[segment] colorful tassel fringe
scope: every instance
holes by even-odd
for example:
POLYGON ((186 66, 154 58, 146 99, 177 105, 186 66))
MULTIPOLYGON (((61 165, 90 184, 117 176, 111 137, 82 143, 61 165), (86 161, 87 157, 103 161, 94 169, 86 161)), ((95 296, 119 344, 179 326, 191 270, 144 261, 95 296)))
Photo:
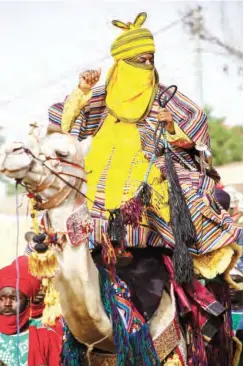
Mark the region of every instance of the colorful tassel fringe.
POLYGON ((140 330, 133 333, 129 334, 126 329, 117 307, 113 288, 111 285, 108 272, 102 268, 99 269, 100 279, 100 288, 103 304, 108 317, 112 319, 114 341, 117 357, 117 366, 135 366, 139 365, 144 366, 152 366, 150 365, 161 366, 160 361, 156 353, 150 333, 148 324, 147 323, 141 326, 140 330))
POLYGON ((84 366, 87 364, 85 363, 86 353, 87 347, 84 345, 78 342, 73 336, 68 327, 66 323, 64 323, 64 339, 62 352, 61 354, 61 358, 62 366, 84 366))
POLYGON ((104 233, 102 235, 102 257, 105 264, 108 269, 113 276, 115 275, 115 267, 117 260, 114 248, 108 235, 104 233))

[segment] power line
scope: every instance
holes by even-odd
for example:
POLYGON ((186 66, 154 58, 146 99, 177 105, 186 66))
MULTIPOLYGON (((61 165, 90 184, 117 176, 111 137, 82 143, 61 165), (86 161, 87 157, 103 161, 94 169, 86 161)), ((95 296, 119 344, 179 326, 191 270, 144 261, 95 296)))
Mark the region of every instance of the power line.
MULTIPOLYGON (((50 80, 43 84, 33 90, 33 88, 30 89, 26 92, 21 94, 14 97, 10 100, 0 101, 0 107, 6 107, 16 101, 24 98, 30 94, 38 90, 52 86, 66 79, 70 73, 73 73, 75 69, 81 68, 81 65, 79 64, 64 72, 60 74, 57 78, 50 80)), ((159 29, 155 32, 153 33, 154 37, 155 37, 174 27, 179 24, 185 19, 193 14, 193 12, 197 9, 193 9, 181 17, 175 20, 166 26, 159 29)), ((110 58, 111 56, 107 54, 102 57, 97 59, 88 65, 100 63, 110 58)))
POLYGON ((179 24, 185 19, 192 15, 197 8, 198 10, 198 6, 196 9, 192 9, 187 13, 181 17, 175 20, 166 26, 153 33, 154 36, 158 36, 157 35, 166 31, 179 24))

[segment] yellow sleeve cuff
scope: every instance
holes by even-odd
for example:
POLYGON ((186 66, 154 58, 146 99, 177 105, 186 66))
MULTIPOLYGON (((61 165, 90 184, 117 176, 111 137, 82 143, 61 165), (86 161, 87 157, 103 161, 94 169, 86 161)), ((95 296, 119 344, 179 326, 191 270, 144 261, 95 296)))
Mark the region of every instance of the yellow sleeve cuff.
POLYGON ((77 87, 69 96, 65 102, 64 105, 62 116, 61 129, 66 132, 69 132, 72 128, 74 122, 76 118, 79 114, 80 113, 80 109, 84 107, 88 102, 90 99, 92 95, 92 90, 91 92, 90 90, 88 94, 85 94, 77 87))
POLYGON ((184 133, 178 125, 178 124, 174 122, 174 126, 175 134, 173 134, 173 135, 166 131, 166 134, 168 142, 174 142, 180 139, 181 140, 185 140, 187 142, 192 142, 190 138, 184 133))
POLYGON ((194 143, 193 142, 181 129, 178 125, 179 124, 174 123, 175 134, 172 135, 166 131, 166 136, 169 143, 170 144, 179 147, 183 149, 190 149, 194 147, 194 143))

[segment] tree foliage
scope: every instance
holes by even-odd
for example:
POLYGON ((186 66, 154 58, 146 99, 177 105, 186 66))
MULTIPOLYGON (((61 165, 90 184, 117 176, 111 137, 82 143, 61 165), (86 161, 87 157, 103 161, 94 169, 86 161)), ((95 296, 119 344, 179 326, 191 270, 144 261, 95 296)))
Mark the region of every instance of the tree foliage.
MULTIPOLYGON (((16 186, 15 182, 9 181, 11 182, 6 182, 6 194, 7 196, 11 196, 16 194, 16 186)), ((18 185, 18 194, 26 193, 26 189, 22 186, 18 185)))
POLYGON ((211 147, 213 158, 214 165, 218 166, 226 164, 233 162, 238 162, 242 161, 243 153, 243 131, 242 126, 225 126, 225 118, 217 118, 213 116, 211 108, 207 107, 206 106, 205 111, 207 113, 208 119, 209 132, 211 140, 211 147))

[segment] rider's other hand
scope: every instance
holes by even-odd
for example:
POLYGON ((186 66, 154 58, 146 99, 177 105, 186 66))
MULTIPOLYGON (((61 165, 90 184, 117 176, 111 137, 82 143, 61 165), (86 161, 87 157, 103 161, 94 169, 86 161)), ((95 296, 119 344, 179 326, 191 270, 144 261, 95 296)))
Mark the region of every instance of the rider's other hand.
POLYGON ((79 78, 79 83, 78 87, 85 93, 83 94, 87 94, 95 84, 99 81, 101 73, 101 69, 97 69, 99 70, 90 70, 80 73, 79 78))
POLYGON ((161 122, 165 122, 165 127, 166 131, 170 133, 170 134, 174 134, 175 133, 174 126, 173 117, 171 112, 165 108, 163 108, 159 110, 158 117, 158 121, 161 122))

